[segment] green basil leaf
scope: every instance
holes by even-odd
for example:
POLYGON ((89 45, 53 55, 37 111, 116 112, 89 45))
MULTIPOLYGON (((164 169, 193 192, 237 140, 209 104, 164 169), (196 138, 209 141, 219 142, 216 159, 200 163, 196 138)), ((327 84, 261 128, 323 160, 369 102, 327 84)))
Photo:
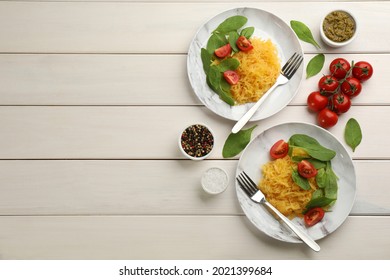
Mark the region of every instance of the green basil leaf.
POLYGON ((312 208, 317 207, 324 207, 330 205, 333 201, 334 203, 335 199, 331 199, 326 197, 316 197, 318 198, 311 199, 306 206, 306 210, 302 213, 304 214, 309 210, 312 208))
POLYGON ((325 59, 325 55, 323 54, 318 54, 311 59, 307 65, 306 70, 306 79, 307 79, 318 74, 322 69, 324 65, 325 59))
POLYGON ((248 39, 252 36, 255 30, 255 28, 253 27, 248 27, 244 28, 241 32, 240 35, 246 37, 248 39))
POLYGON ((326 184, 326 177, 325 170, 326 169, 322 168, 320 169, 319 169, 317 173, 316 178, 315 178, 317 183, 320 189, 325 188, 326 184))
POLYGON ((250 128, 245 130, 241 130, 237 133, 230 133, 224 144, 222 154, 224 158, 228 158, 233 157, 237 155, 247 146, 250 141, 252 132, 257 126, 258 125, 255 125, 250 128))
POLYGON ((325 162, 330 160, 335 157, 336 153, 336 152, 327 148, 326 148, 320 144, 317 140, 307 135, 301 134, 295 134, 290 137, 290 138, 288 142, 290 146, 295 146, 299 147, 303 149, 312 157, 321 161, 325 162))
POLYGON ((297 170, 292 170, 292 178, 295 183, 304 190, 309 190, 311 188, 309 183, 307 179, 300 176, 297 170))
POLYGON ((350 119, 349 119, 346 125, 344 135, 346 143, 352 148, 353 152, 354 152, 357 146, 361 143, 362 137, 362 132, 359 124, 356 119, 352 118, 350 119))
POLYGON ((228 70, 233 70, 237 69, 240 64, 239 60, 238 60, 234 58, 229 58, 222 60, 219 65, 217 65, 218 68, 220 72, 224 72, 228 70))
POLYGON ((220 38, 222 37, 216 34, 212 34, 207 43, 206 50, 211 54, 213 54, 215 50, 227 44, 223 39, 220 38))
POLYGON ((215 30, 214 33, 218 33, 225 34, 229 33, 229 32, 237 30, 243 26, 247 23, 247 18, 243 16, 239 15, 237 15, 228 18, 221 23, 215 30))
POLYGON ((292 20, 290 22, 291 27, 294 31, 299 39, 303 41, 314 45, 316 48, 321 49, 320 45, 317 43, 313 37, 312 33, 308 27, 303 23, 298 21, 292 20))
POLYGON ((239 50, 236 44, 237 41, 239 37, 239 35, 237 31, 232 31, 230 32, 229 32, 228 36, 228 40, 230 45, 234 52, 239 52, 239 50))
POLYGON ((207 75, 209 71, 210 66, 212 62, 212 56, 206 49, 202 48, 201 51, 201 59, 203 64, 203 68, 206 74, 207 75))

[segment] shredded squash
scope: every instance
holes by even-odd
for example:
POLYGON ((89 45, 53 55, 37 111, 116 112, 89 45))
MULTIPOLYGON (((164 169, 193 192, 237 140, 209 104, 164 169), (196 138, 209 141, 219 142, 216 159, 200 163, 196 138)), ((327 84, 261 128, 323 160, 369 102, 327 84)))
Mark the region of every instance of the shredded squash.
POLYGON ((312 189, 306 191, 299 187, 292 179, 292 169, 297 167, 297 164, 291 160, 291 159, 287 154, 287 156, 267 163, 262 166, 262 170, 263 178, 259 184, 259 188, 264 194, 267 200, 281 212, 286 216, 290 218, 297 216, 301 217, 306 205, 310 200, 313 192, 319 188, 314 178, 309 178, 308 180, 312 189))
POLYGON ((239 82, 231 87, 231 93, 235 101, 240 104, 258 101, 263 94, 275 83, 281 68, 276 46, 275 46, 270 39, 265 41, 258 38, 251 38, 250 40, 254 48, 248 52, 239 52, 234 54, 233 57, 239 60, 240 64, 236 71, 240 77, 239 82))

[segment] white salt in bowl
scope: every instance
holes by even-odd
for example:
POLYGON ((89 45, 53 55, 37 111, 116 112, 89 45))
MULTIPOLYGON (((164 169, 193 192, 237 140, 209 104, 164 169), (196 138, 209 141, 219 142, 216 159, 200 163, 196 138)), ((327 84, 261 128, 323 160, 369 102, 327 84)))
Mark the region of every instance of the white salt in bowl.
POLYGON ((203 190, 209 194, 215 195, 223 192, 227 189, 229 181, 228 175, 227 175, 226 171, 218 167, 212 167, 205 171, 202 176, 201 181, 202 186, 203 190))

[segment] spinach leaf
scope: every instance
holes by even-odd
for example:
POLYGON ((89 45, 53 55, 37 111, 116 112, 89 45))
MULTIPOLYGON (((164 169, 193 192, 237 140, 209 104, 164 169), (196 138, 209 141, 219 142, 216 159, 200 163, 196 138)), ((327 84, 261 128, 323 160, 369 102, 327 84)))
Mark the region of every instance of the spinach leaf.
POLYGON ((237 133, 230 133, 224 144, 222 154, 224 158, 226 158, 233 157, 237 155, 247 146, 250 141, 252 132, 257 126, 258 125, 255 125, 250 128, 245 130, 241 130, 237 133))
POLYGON ((201 51, 201 58, 203 65, 204 73, 205 71, 206 75, 208 74, 209 70, 211 64, 212 56, 205 48, 202 48, 201 51))
POLYGON ((292 178, 295 183, 304 190, 309 190, 311 188, 309 183, 307 179, 300 176, 297 170, 292 170, 292 178))
POLYGON ((324 197, 324 194, 322 189, 318 189, 316 190, 312 193, 312 197, 311 200, 322 197, 324 197))
POLYGON ((220 64, 218 65, 217 66, 220 72, 225 72, 227 70, 233 70, 237 69, 240 64, 239 60, 238 60, 234 58, 229 58, 222 60, 220 64))
POLYGON ((213 65, 211 66, 210 67, 208 73, 208 77, 211 87, 215 90, 217 90, 219 87, 220 89, 220 84, 222 76, 222 75, 217 66, 213 65))
POLYGON ((316 197, 318 198, 311 199, 306 206, 306 208, 304 212, 302 213, 304 214, 309 210, 312 208, 317 207, 323 207, 327 206, 333 202, 335 201, 335 199, 331 199, 326 197, 316 197))
POLYGON ((226 43, 226 41, 221 38, 222 37, 216 34, 212 34, 207 43, 206 50, 211 54, 213 54, 215 50, 225 45, 226 43))
POLYGON ((290 138, 288 142, 290 146, 297 146, 303 149, 312 157, 321 161, 328 161, 335 157, 336 153, 335 151, 328 149, 323 146, 315 139, 307 135, 301 134, 295 134, 290 137, 290 138))
POLYGON ((241 32, 240 35, 246 37, 248 39, 252 36, 255 30, 255 28, 253 27, 248 27, 244 28, 241 32))
POLYGON ((325 55, 323 54, 318 54, 311 59, 307 65, 306 70, 306 79, 310 78, 310 77, 314 76, 319 73, 322 69, 325 61, 325 55))
POLYGON ((240 28, 246 24, 247 22, 247 18, 243 16, 239 15, 237 15, 228 18, 221 23, 214 31, 213 33, 217 33, 226 34, 232 31, 234 31, 240 28))
POLYGON ((229 32, 228 36, 228 40, 230 45, 234 52, 239 52, 239 50, 236 44, 237 40, 239 37, 239 35, 237 31, 232 31, 230 32, 229 32))
POLYGON ((356 119, 352 118, 350 119, 349 119, 346 125, 344 135, 346 143, 352 148, 353 152, 354 152, 357 146, 361 143, 362 137, 362 132, 359 124, 356 119))
POLYGON ((291 27, 294 31, 299 39, 303 41, 314 45, 316 48, 321 49, 320 45, 317 43, 313 37, 312 33, 308 27, 303 23, 298 21, 292 20, 290 22, 291 27))
POLYGON ((327 162, 326 167, 324 168, 319 169, 317 174, 316 177, 316 181, 319 187, 324 190, 324 196, 330 199, 332 199, 336 200, 337 198, 338 185, 337 181, 338 179, 331 166, 330 162, 327 162))

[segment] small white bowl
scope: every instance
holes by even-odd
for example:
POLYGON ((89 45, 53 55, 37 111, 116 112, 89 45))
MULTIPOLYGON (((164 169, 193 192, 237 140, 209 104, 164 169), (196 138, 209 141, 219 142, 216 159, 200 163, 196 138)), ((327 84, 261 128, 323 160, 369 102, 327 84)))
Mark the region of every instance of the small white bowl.
POLYGON ((225 170, 222 169, 218 167, 212 167, 205 171, 202 176, 201 181, 202 186, 203 190, 209 194, 215 195, 223 192, 227 189, 229 181, 229 178, 225 170))
MULTIPOLYGON (((179 148, 183 155, 192 160, 201 160, 205 159, 210 156, 214 148, 215 144, 215 135, 211 129, 207 126, 201 123, 194 123, 196 124, 189 125, 181 131, 180 136, 179 134, 178 140, 179 148), (193 155, 188 153, 191 153, 191 149, 187 149, 183 147, 183 142, 185 142, 184 136, 183 136, 187 129, 188 129, 195 126, 198 126, 194 128, 197 132, 201 129, 205 132, 207 133, 209 132, 211 137, 210 139, 212 140, 211 149, 208 150, 207 153, 203 154, 200 156, 193 155)), ((200 136, 203 137, 204 135, 200 136)), ((203 139, 204 141, 204 138, 200 138, 203 139)))
POLYGON ((331 11, 325 15, 321 21, 320 26, 320 35, 323 42, 329 46, 332 47, 336 48, 345 46, 352 42, 356 36, 357 35, 358 27, 357 21, 355 16, 348 11, 340 9, 332 11, 331 11), (351 17, 354 22, 355 28, 353 36, 349 39, 345 41, 339 42, 333 41, 326 36, 323 28, 323 24, 326 17, 333 12, 339 12, 343 12, 347 14, 351 17))

